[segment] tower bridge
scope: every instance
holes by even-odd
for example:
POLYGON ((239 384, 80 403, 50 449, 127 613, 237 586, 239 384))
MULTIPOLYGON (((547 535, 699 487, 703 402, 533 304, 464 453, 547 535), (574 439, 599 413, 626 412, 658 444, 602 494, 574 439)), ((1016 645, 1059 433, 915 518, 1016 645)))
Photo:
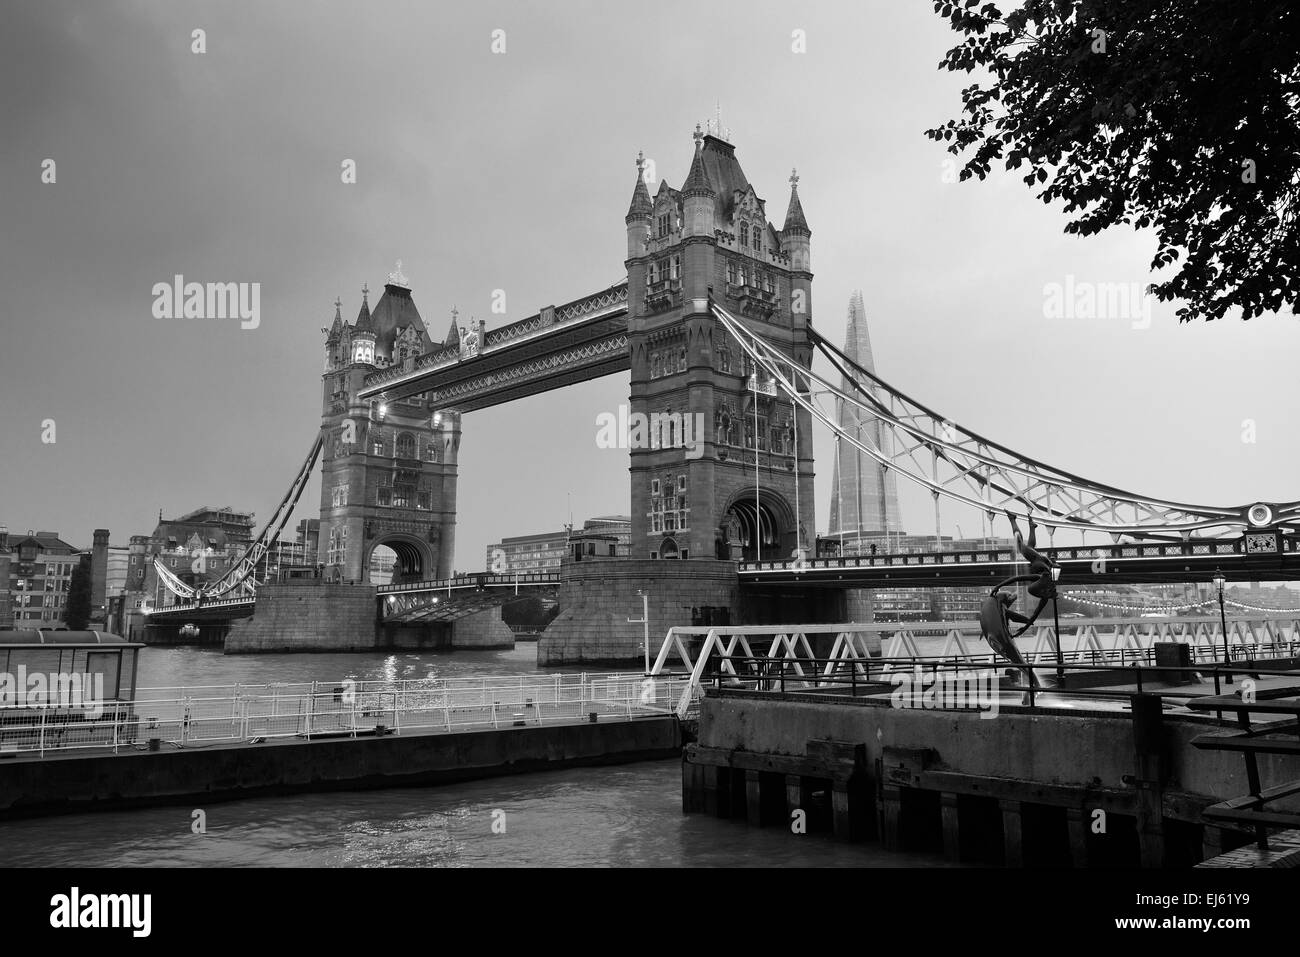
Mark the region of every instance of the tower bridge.
POLYGON ((294 627, 291 613, 262 614, 267 603, 288 610, 317 590, 330 612, 304 621, 321 648, 365 646, 367 628, 377 645, 509 641, 509 634, 472 624, 508 596, 509 583, 452 578, 461 424, 465 414, 600 377, 628 372, 631 412, 659 422, 689 412, 707 426, 688 449, 670 441, 629 449, 631 540, 629 557, 566 562, 558 579, 526 586, 556 590, 562 611, 539 642, 539 663, 627 660, 640 654, 643 627, 628 612, 645 607, 655 632, 701 619, 758 622, 870 620, 866 588, 900 585, 985 585, 1024 569, 1007 550, 829 558, 814 555, 813 427, 829 429, 837 450, 870 458, 887 476, 920 485, 940 500, 996 515, 1024 515, 1047 529, 1107 534, 1110 548, 1052 549, 1071 583, 1207 579, 1220 566, 1230 579, 1294 579, 1300 502, 1206 507, 1135 494, 1046 465, 963 427, 898 390, 831 344, 814 326, 810 226, 792 172, 784 220, 778 229, 727 139, 697 130, 688 170, 679 189, 662 180, 651 197, 640 159, 626 216, 625 280, 496 329, 453 315, 443 339, 432 338, 399 262, 372 307, 366 286, 354 321, 344 322, 341 299, 325 332, 321 423, 310 453, 284 500, 242 562, 201 591, 159 566, 158 574, 178 603, 150 611, 159 624, 223 600, 255 614, 232 625, 227 650, 275 650, 280 639, 267 629, 294 627), (324 566, 316 586, 259 583, 258 564, 279 533, 320 460, 320 547, 324 566), (382 546, 396 553, 393 583, 377 590, 369 582, 370 557, 382 546), (834 370, 834 378, 814 369, 814 358, 834 370))

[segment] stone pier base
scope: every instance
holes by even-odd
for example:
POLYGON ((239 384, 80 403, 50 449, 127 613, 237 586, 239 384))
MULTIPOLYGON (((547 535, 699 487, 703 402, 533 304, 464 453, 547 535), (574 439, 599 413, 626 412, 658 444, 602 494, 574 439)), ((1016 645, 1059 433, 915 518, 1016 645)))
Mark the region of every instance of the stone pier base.
POLYGON ((375 587, 367 584, 340 584, 312 580, 302 583, 268 583, 259 587, 254 613, 251 617, 234 621, 225 639, 225 652, 229 654, 287 652, 361 651, 382 646, 377 639, 375 587))
POLYGON ((644 625, 626 620, 642 616, 643 603, 637 589, 645 589, 649 597, 649 636, 652 660, 670 626, 689 626, 702 609, 724 609, 732 623, 731 611, 738 603, 738 587, 735 562, 701 559, 674 561, 599 558, 564 563, 558 600, 561 612, 538 639, 538 665, 598 663, 627 665, 643 661, 644 625))
POLYGON ((501 608, 488 609, 455 621, 450 626, 450 639, 449 644, 452 649, 513 649, 515 642, 514 634, 501 618, 501 608))

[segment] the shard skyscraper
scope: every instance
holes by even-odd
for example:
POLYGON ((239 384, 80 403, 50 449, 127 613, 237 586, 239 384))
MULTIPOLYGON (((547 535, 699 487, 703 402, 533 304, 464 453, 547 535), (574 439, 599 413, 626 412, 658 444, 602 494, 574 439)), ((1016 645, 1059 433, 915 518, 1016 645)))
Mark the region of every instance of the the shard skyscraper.
MULTIPOLYGON (((846 552, 866 551, 866 545, 856 546, 856 539, 867 543, 879 538, 883 547, 886 540, 902 534, 895 474, 844 440, 837 443, 830 508, 829 536, 845 538, 846 552)), ((861 291, 855 291, 850 300, 844 352, 861 367, 875 374, 875 370, 861 291)), ((839 426, 844 433, 855 436, 864 446, 881 449, 887 456, 892 450, 890 438, 875 418, 854 406, 841 402, 837 417, 839 426)), ((855 393, 852 384, 846 380, 841 383, 841 389, 850 394, 855 393)), ((870 389, 869 380, 861 384, 870 389)))

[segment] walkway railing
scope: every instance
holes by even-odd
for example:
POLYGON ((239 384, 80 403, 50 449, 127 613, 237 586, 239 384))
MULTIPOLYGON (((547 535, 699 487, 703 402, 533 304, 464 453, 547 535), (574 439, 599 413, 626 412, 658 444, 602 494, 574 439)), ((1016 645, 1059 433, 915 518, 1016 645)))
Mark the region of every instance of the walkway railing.
MULTIPOLYGON (((982 637, 979 622, 795 624, 773 626, 675 627, 668 630, 650 674, 668 676, 671 659, 680 660, 689 689, 679 700, 679 715, 685 717, 701 696, 706 673, 734 671, 733 661, 760 658, 789 661, 794 675, 831 675, 845 665, 864 675, 874 666, 877 670, 937 661, 1006 666, 1006 660, 995 656, 982 637)), ((1226 648, 1219 622, 1199 617, 1171 619, 1082 619, 1061 630, 1061 661, 1076 665, 1154 667, 1157 644, 1167 642, 1189 645, 1192 665, 1212 665, 1217 662, 1291 658, 1300 656, 1300 617, 1229 619, 1226 648)), ((1037 625, 1016 641, 1023 658, 1030 664, 1045 666, 1057 663, 1056 634, 1051 625, 1037 625)))
MULTIPOLYGON (((1265 712, 1275 710, 1264 704, 1240 702, 1241 679, 1296 679, 1297 671, 1240 663, 1232 667, 1216 663, 1191 672, 1202 680, 1189 684, 1189 668, 1163 665, 1147 667, 1066 663, 1058 671, 1066 677, 1064 687, 1050 683, 1027 684, 1023 676, 1013 681, 1010 676, 1019 670, 1001 660, 996 663, 950 660, 875 659, 858 668, 842 660, 818 659, 809 663, 825 668, 798 667, 800 663, 783 659, 737 656, 729 660, 730 668, 707 671, 702 678, 704 686, 735 691, 841 695, 847 699, 872 696, 890 698, 899 687, 909 696, 915 688, 917 700, 928 688, 934 691, 933 701, 915 705, 904 700, 900 707, 923 707, 936 710, 972 710, 989 706, 983 699, 990 682, 1000 703, 1032 708, 1077 707, 1081 701, 1098 710, 1123 708, 1135 693, 1160 696, 1191 712, 1216 712, 1223 723, 1222 711, 1265 712), (1105 676, 1101 684, 1076 684, 1071 675, 1105 676), (944 694, 957 691, 966 698, 944 701, 944 694), (1238 698, 1232 699, 1231 688, 1237 688, 1238 698)), ((1035 668, 1037 677, 1051 683, 1058 678, 1057 666, 1035 668)), ((1265 726, 1261 733, 1297 730, 1294 724, 1287 727, 1265 726)), ((1256 693, 1261 701, 1275 693, 1262 690, 1256 693)), ((1294 697, 1295 687, 1284 691, 1294 697)))
POLYGON ((43 755, 83 749, 110 750, 200 746, 294 738, 304 739, 466 731, 593 721, 633 720, 676 713, 687 683, 669 678, 648 679, 644 674, 592 674, 588 673, 392 681, 352 681, 142 689, 133 702, 109 702, 102 715, 74 709, 0 707, 0 752, 43 755))

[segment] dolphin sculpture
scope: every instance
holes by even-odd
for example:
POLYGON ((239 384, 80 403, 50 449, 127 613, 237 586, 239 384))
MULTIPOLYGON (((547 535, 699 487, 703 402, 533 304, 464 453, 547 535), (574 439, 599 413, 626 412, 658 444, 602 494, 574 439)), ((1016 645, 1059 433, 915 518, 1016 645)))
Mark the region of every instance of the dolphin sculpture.
MULTIPOLYGON (((1031 686, 1040 686, 1038 679, 1021 655, 1011 635, 1009 621, 1014 620, 1028 626, 1030 619, 1009 607, 1016 600, 1013 595, 1001 593, 998 589, 1019 579, 1011 579, 998 585, 982 602, 979 614, 981 636, 996 653, 1024 672, 1031 686)), ((1038 576, 1021 576, 1021 580, 1026 578, 1033 580, 1038 576)))

